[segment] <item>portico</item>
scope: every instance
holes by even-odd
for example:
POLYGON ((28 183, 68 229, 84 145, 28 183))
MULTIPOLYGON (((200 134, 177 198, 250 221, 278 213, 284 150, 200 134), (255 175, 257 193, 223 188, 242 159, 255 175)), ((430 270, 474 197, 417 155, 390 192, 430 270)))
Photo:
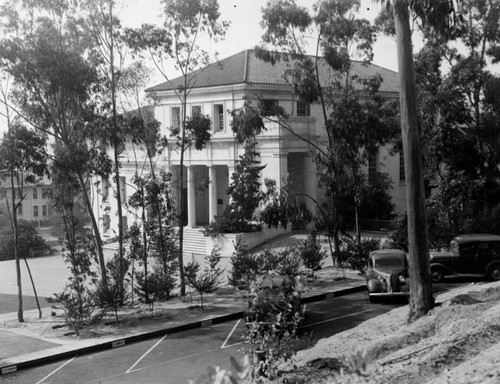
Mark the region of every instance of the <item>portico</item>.
MULTIPOLYGON (((187 164, 184 168, 184 175, 185 203, 187 215, 183 219, 187 226, 193 228, 207 225, 223 212, 224 208, 228 203, 228 197, 226 192, 230 182, 229 173, 229 168, 227 165, 211 164, 207 165, 199 164, 187 164)), ((176 204, 180 203, 180 190, 179 186, 180 174, 180 166, 172 164, 170 168, 173 178, 172 185, 174 194, 176 198, 176 204)))

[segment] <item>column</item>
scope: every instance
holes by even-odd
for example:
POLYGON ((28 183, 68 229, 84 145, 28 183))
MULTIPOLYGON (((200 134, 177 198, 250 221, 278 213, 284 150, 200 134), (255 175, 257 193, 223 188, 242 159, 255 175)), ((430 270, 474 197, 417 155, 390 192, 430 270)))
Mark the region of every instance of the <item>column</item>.
POLYGON ((209 220, 210 222, 214 220, 217 213, 217 185, 216 166, 212 165, 208 166, 210 183, 209 184, 209 220))
POLYGON ((196 202, 195 187, 195 183, 194 166, 191 165, 186 167, 187 169, 187 200, 188 222, 188 227, 196 227, 196 202))

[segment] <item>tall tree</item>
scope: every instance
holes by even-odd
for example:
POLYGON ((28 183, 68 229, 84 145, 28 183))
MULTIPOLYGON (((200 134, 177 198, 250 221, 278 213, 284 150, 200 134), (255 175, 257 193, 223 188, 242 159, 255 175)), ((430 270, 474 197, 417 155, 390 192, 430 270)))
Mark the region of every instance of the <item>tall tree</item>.
POLYGON ((22 117, 26 122, 42 132, 53 137, 55 141, 63 145, 71 156, 74 173, 76 177, 91 220, 102 280, 105 285, 107 280, 101 239, 98 223, 92 208, 92 203, 87 187, 91 174, 109 174, 110 163, 103 147, 99 145, 100 140, 99 121, 96 117, 93 93, 99 85, 94 63, 89 61, 89 38, 79 16, 80 10, 75 4, 57 0, 44 2, 28 1, 21 4, 14 1, 3 4, 2 11, 5 16, 3 26, 6 33, 0 43, 1 64, 5 71, 11 75, 17 88, 15 96, 19 103, 22 117))
MULTIPOLYGON (((118 226, 118 265, 119 271, 118 276, 125 276, 124 247, 124 232, 123 203, 122 187, 124 190, 126 185, 122 185, 119 156, 125 141, 125 131, 121 125, 117 110, 120 75, 124 64, 126 48, 123 39, 121 24, 116 14, 116 2, 112 0, 100 0, 98 1, 88 1, 86 5, 89 11, 88 20, 96 45, 97 57, 96 62, 101 63, 98 67, 104 83, 102 96, 105 103, 104 113, 108 115, 104 130, 106 138, 113 151, 113 171, 116 192, 115 196, 117 208, 118 226)), ((118 280, 118 293, 122 303, 124 298, 123 281, 118 280)))
MULTIPOLYGON (((16 277, 18 300, 17 318, 19 322, 24 322, 21 272, 20 261, 22 256, 19 241, 19 234, 18 213, 27 195, 24 183, 33 183, 45 175, 47 159, 45 152, 46 141, 43 136, 33 131, 29 130, 14 119, 8 100, 8 90, 2 88, 2 101, 6 111, 1 113, 5 118, 8 130, 0 142, 0 180, 8 177, 10 184, 10 202, 7 198, 7 208, 11 226, 16 270, 16 277)), ((37 304, 39 300, 33 283, 37 304)))
MULTIPOLYGON (((182 204, 185 192, 183 188, 184 180, 184 174, 183 170, 185 153, 192 143, 188 134, 188 126, 187 105, 189 93, 195 85, 196 79, 188 75, 199 66, 207 63, 209 59, 208 53, 199 45, 200 35, 207 35, 214 40, 224 36, 228 23, 219 21, 220 14, 218 2, 214 0, 161 0, 164 7, 164 24, 162 29, 151 25, 143 25, 139 30, 129 31, 129 37, 130 45, 137 51, 144 50, 148 51, 156 66, 166 81, 172 84, 169 74, 172 67, 181 72, 182 82, 173 88, 180 102, 182 116, 179 132, 174 132, 174 136, 178 136, 177 144, 180 154, 180 172, 179 176, 180 190, 179 239, 179 271, 181 295, 185 295, 185 285, 183 257, 183 241, 185 208, 182 204), (165 66, 172 63, 170 67, 165 66)), ((197 149, 201 149, 205 145, 207 136, 200 130, 205 139, 198 142, 197 149)), ((193 133, 200 132, 196 129, 193 133)))
POLYGON ((296 133, 283 115, 265 118, 275 121, 292 135, 309 143, 314 153, 314 160, 318 169, 319 183, 325 189, 329 202, 318 210, 318 217, 329 215, 321 221, 328 231, 329 239, 333 239, 332 258, 340 246, 340 233, 344 231, 347 219, 346 206, 357 206, 357 193, 364 181, 361 172, 362 166, 367 162, 368 154, 394 137, 396 132, 394 122, 395 112, 394 103, 387 103, 376 94, 382 80, 378 76, 368 79, 361 79, 353 72, 354 58, 368 62, 373 58, 372 46, 375 36, 375 29, 369 22, 356 16, 360 6, 359 1, 319 0, 313 6, 312 12, 290 0, 272 0, 263 9, 262 25, 265 30, 259 52, 260 57, 273 63, 280 60, 289 63, 285 75, 299 101, 307 103, 320 102, 326 138, 314 142, 296 133), (314 56, 307 56, 306 34, 315 33, 316 43, 314 56))
POLYGON ((408 4, 406 0, 393 0, 394 23, 396 32, 400 81, 401 124, 406 178, 409 255, 409 272, 412 277, 410 283, 410 310, 409 319, 412 321, 426 314, 434 305, 429 265, 427 235, 427 229, 424 188, 423 182, 419 138, 416 91, 409 17, 408 4))

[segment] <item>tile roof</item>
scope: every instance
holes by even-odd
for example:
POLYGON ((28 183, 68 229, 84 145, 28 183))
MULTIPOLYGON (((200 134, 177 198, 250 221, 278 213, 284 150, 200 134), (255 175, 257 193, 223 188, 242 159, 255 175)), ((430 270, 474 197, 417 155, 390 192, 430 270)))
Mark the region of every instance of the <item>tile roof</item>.
MULTIPOLYGON (((286 70, 290 64, 283 60, 277 61, 274 65, 256 57, 254 50, 245 50, 209 65, 193 72, 189 76, 193 81, 193 88, 202 88, 227 85, 248 84, 288 85, 284 75, 286 70)), ((372 64, 366 64, 362 62, 353 61, 352 72, 360 78, 368 78, 378 73, 382 76, 383 82, 379 90, 382 92, 399 92, 399 77, 397 72, 372 64)), ((146 92, 163 91, 172 90, 184 84, 183 77, 178 77, 169 82, 165 82, 147 89, 146 92)), ((335 73, 325 64, 320 66, 320 76, 324 84, 335 73)))

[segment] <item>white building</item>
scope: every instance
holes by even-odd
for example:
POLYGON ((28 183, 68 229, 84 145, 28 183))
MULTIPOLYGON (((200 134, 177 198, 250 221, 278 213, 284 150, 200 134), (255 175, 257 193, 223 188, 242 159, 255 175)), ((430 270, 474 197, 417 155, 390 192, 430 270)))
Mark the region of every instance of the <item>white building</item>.
MULTIPOLYGON (((235 164, 243 150, 232 133, 230 111, 242 107, 246 96, 251 92, 256 92, 271 106, 279 105, 289 114, 288 122, 295 132, 311 141, 321 142, 325 137, 323 117, 320 104, 305 104, 296 99, 284 77, 287 63, 278 62, 274 66, 257 58, 253 50, 245 50, 190 74, 191 89, 188 97, 187 115, 196 109, 211 117, 213 124, 212 139, 202 151, 191 147, 186 151, 184 163, 185 181, 183 186, 187 191, 187 228, 194 228, 206 225, 217 215, 221 214, 228 203, 227 189, 230 183, 235 164)), ((265 131, 257 137, 261 163, 266 166, 260 177, 275 179, 280 186, 289 177, 297 188, 303 192, 316 197, 320 195, 317 185, 316 169, 311 157, 311 147, 304 141, 297 138, 276 123, 267 122, 265 131)), ((174 89, 183 84, 183 78, 178 78, 145 90, 155 99, 154 116, 161 124, 162 135, 168 135, 171 127, 178 127, 182 116, 182 105, 174 89)), ((390 156, 388 148, 381 148, 377 156, 370 158, 368 172, 387 172, 394 181, 393 198, 398 211, 404 211, 405 202, 404 175, 401 171, 400 155, 390 156)), ((101 220, 102 231, 105 236, 114 236, 117 226, 116 207, 110 191, 114 183, 104 181, 95 196, 96 211, 101 220)), ((383 80, 380 90, 381 95, 390 98, 397 98, 399 81, 397 73, 375 65, 353 62, 353 70, 361 79, 380 74, 383 80)), ((144 163, 144 156, 128 145, 122 156, 122 176, 126 186, 121 190, 123 202, 133 191, 130 181, 139 164, 144 163)), ((180 152, 173 146, 160 157, 158 164, 171 172, 177 180, 180 170, 179 162, 180 152)), ((128 224, 137 220, 136 211, 124 210, 128 224)), ((331 74, 325 66, 321 78, 328 79, 331 74)), ((180 186, 176 185, 178 197, 180 186)))
MULTIPOLYGON (((36 221, 40 225, 54 217, 55 212, 52 207, 51 196, 52 198, 52 186, 50 180, 46 177, 41 180, 34 183, 25 183, 22 193, 24 198, 17 211, 18 219, 30 221, 36 221)), ((11 195, 12 191, 9 179, 0 180, 0 215, 9 215, 8 204, 11 208, 11 195)), ((20 200, 21 195, 16 185, 15 190, 16 202, 20 200)))

